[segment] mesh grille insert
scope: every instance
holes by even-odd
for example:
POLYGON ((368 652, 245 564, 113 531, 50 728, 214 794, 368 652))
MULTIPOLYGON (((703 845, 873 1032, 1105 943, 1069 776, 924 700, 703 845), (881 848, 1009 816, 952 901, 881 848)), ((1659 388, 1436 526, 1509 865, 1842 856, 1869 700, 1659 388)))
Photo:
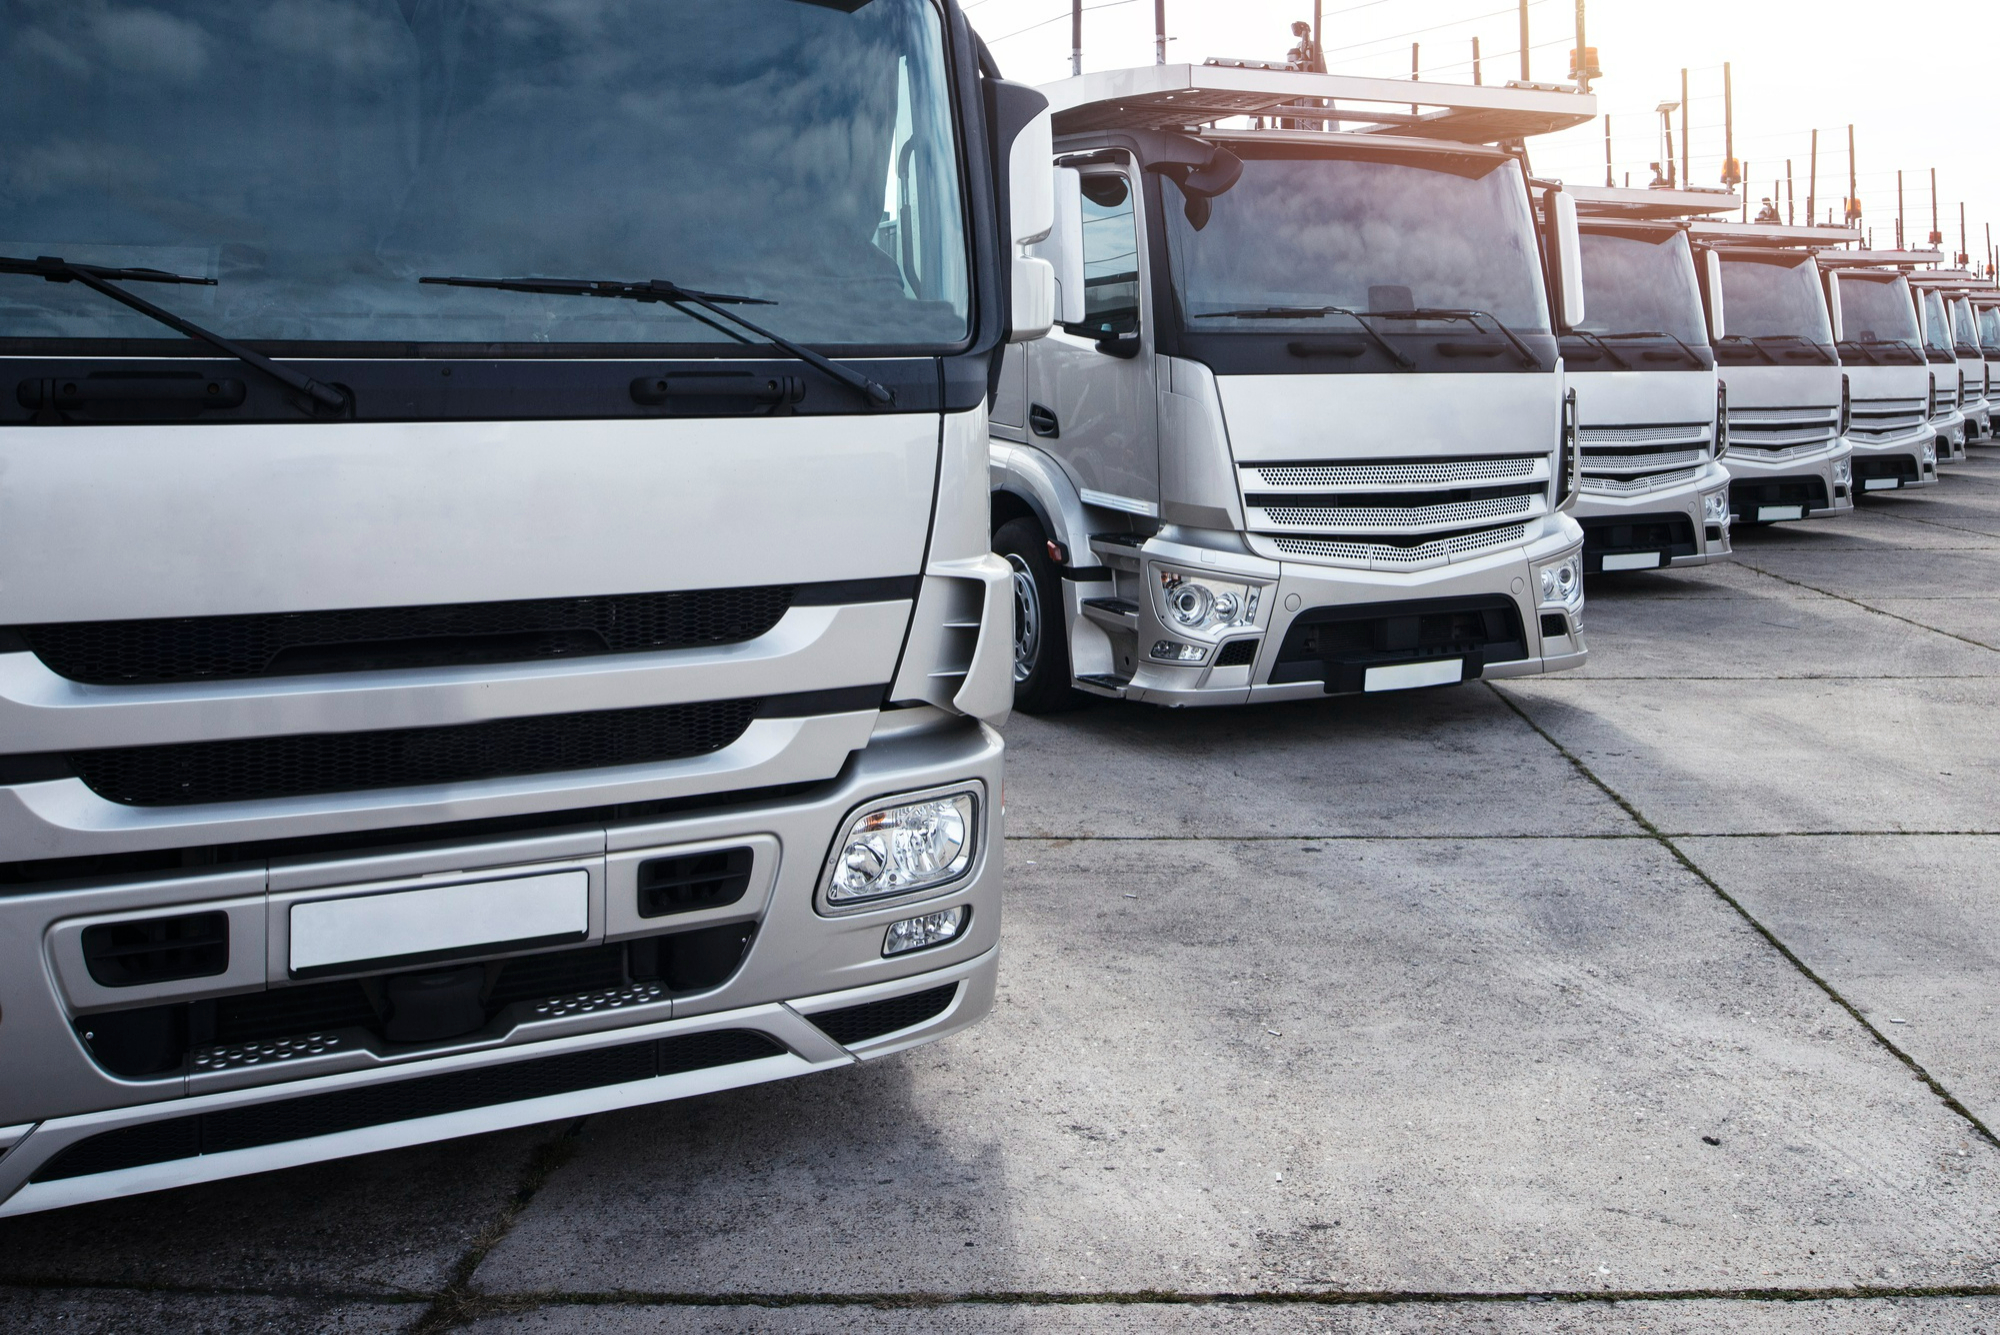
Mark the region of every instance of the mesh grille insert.
POLYGON ((795 600, 792 585, 728 589, 404 607, 38 625, 21 628, 30 647, 54 672, 76 681, 111 685, 247 678, 308 673, 530 660, 738 643, 760 637, 777 624, 795 600))
POLYGON ((711 753, 734 743, 755 717, 763 701, 749 699, 497 720, 455 726, 351 733, 315 734, 77 752, 68 757, 79 777, 101 797, 130 806, 173 806, 466 781, 508 776, 659 762, 711 753))
POLYGON ((1323 463, 1276 466, 1251 466, 1264 486, 1282 487, 1434 485, 1475 481, 1504 481, 1527 480, 1539 476, 1543 455, 1498 458, 1399 463, 1323 463))
POLYGON ((808 1019, 839 1044, 849 1045, 875 1038, 923 1023, 943 1013, 951 1004, 959 985, 952 983, 922 992, 810 1015, 808 1019))

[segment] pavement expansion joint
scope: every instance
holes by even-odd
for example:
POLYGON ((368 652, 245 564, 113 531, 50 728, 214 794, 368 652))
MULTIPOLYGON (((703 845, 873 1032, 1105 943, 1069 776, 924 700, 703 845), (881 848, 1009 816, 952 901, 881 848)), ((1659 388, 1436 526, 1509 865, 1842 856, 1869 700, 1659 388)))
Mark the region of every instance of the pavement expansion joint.
POLYGON ((1833 598, 1878 615, 1970 645, 1991 651, 2000 652, 2000 647, 1974 638, 1949 631, 1888 611, 1851 596, 1834 592, 1770 571, 1746 561, 1739 561, 1745 568, 1791 586, 1833 598))
POLYGON ((1703 883, 1788 962, 1838 1006, 1880 1046, 1908 1068, 1949 1109, 1970 1125, 1974 1132, 1990 1146, 2000 1150, 2000 1137, 1907 1051, 1896 1044, 1857 1007, 1725 889, 1640 810, 1530 716, 1515 699, 1489 682, 1485 685, 1580 773, 1615 803, 1687 871, 1703 883))

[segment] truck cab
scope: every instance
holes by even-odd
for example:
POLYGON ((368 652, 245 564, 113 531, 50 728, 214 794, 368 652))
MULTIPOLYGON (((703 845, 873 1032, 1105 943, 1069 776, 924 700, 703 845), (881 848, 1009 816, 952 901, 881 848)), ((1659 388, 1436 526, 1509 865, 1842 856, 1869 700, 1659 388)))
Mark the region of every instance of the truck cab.
POLYGON ((1008 356, 991 417, 994 544, 1014 567, 1020 620, 1015 667, 1019 708, 1058 709, 1082 693, 1174 705, 1218 705, 1431 686, 1560 670, 1583 663, 1581 531, 1567 512, 1576 499, 1574 433, 1556 331, 1581 311, 1573 208, 1557 189, 1531 181, 1518 138, 1588 120, 1595 102, 1568 89, 1463 87, 1353 79, 1238 63, 1107 71, 1047 87, 1056 126, 1057 228, 1039 250, 1058 270, 1064 308, 1055 333, 1008 356), (1552 206, 1556 284, 1545 273, 1536 197, 1552 206))
POLYGON ((1851 450, 1845 438, 1847 404, 1831 320, 1814 255, 1815 249, 1859 240, 1859 234, 1847 229, 1702 222, 1692 228, 1703 276, 1703 297, 1718 333, 1712 339, 1728 404, 1730 503, 1735 523, 1762 524, 1825 517, 1852 509, 1851 450))
POLYGON ((1020 249, 1050 229, 1046 99, 1000 76, 954 0, 477 6, 272 6, 253 23, 215 0, 156 0, 137 28, 95 10, 40 6, 0 89, 8 125, 72 163, 0 198, 0 488, 0 1214, 15 1214, 843 1068, 958 1032, 989 1010, 997 967, 1002 888, 1001 723, 1011 706, 1011 575, 988 545, 985 404, 1001 346, 1047 330, 1054 274, 1020 249), (1035 169, 1011 190, 1006 165, 1018 149, 1035 169))
POLYGON ((1974 296, 1973 303, 1983 357, 1984 384, 1989 407, 1993 407, 2000 396, 2000 293, 1981 293, 1974 296))
POLYGON ((1930 419, 1931 376, 1905 272, 1895 266, 1901 258, 1896 252, 1832 251, 1820 255, 1830 307, 1836 315, 1838 346, 1850 394, 1849 438, 1857 494, 1935 485, 1937 478, 1937 449, 1930 419))
POLYGON ((1917 314, 1933 388, 1931 418, 1939 464, 1965 460, 1968 433, 1964 407, 1966 387, 1964 383, 1965 371, 1959 359, 1951 318, 1944 290, 1917 277, 1911 280, 1913 306, 1917 314))
POLYGON ((1981 347, 1977 319, 1969 291, 1956 291, 1948 297, 1955 351, 1958 359, 1962 388, 1961 410, 1966 417, 1968 442, 1992 439, 1991 411, 1983 351, 1981 347))
POLYGON ((1576 395, 1581 451, 1581 485, 1575 517, 1584 529, 1586 574, 1700 565, 1730 555, 1726 421, 1708 323, 1687 231, 1689 216, 1736 210, 1741 201, 1728 193, 1572 187, 1581 215, 1583 281, 1588 300, 1585 318, 1561 340, 1568 383, 1576 395))

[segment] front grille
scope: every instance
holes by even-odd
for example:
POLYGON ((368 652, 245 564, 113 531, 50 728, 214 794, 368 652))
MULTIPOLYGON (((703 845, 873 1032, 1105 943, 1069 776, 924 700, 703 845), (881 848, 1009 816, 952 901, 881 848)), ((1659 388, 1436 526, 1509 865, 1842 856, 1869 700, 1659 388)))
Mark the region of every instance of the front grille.
POLYGON ((1272 683, 1323 681, 1329 693, 1361 691, 1368 667, 1448 659, 1463 660, 1463 680, 1478 679, 1486 664, 1524 659, 1528 653, 1519 609, 1511 598, 1491 596, 1328 607, 1304 611, 1287 627, 1271 676, 1272 683))
POLYGON ((506 719, 443 727, 271 737, 76 752, 67 757, 75 772, 95 793, 111 801, 135 806, 175 806, 402 787, 670 761, 720 751, 742 735, 764 702, 748 699, 506 719))
POLYGON ((19 632, 41 660, 65 678, 93 684, 119 685, 250 678, 314 673, 515 661, 674 649, 745 642, 768 633, 792 606, 797 590, 789 585, 572 598, 146 620, 84 622, 23 626, 19 632))
POLYGON ((767 1036, 747 1029, 667 1038, 411 1079, 202 1114, 101 1133, 67 1148, 35 1172, 32 1181, 46 1182, 298 1140, 398 1122, 721 1067, 783 1054, 785 1049, 767 1036))
POLYGON ((1655 426, 1585 427, 1580 431, 1580 468, 1586 489, 1625 494, 1635 494, 1672 485, 1696 475, 1709 456, 1711 426, 1707 423, 1686 423, 1655 426))
POLYGON ((1622 496, 1643 495, 1648 493, 1670 491, 1700 479, 1703 471, 1700 466, 1682 470, 1623 480, 1603 477, 1595 477, 1585 472, 1581 482, 1581 491, 1587 494, 1622 496))
POLYGON ((1550 459, 1546 454, 1419 461, 1327 461, 1279 465, 1244 464, 1237 470, 1249 533, 1266 554, 1298 557, 1324 564, 1386 570, 1411 570, 1525 540, 1531 523, 1550 513, 1550 459))
POLYGON ((1924 426, 1927 420, 1924 400, 1920 398, 1906 399, 1878 399, 1853 401, 1851 412, 1850 435, 1858 440, 1867 441, 1892 437, 1916 430, 1924 426))
POLYGON ((1730 449, 1732 453, 1755 457, 1765 461, 1778 461, 1820 452, 1829 447, 1838 435, 1839 411, 1837 407, 1732 409, 1729 414, 1730 449))
POLYGON ((846 1046, 906 1029, 933 1019, 949 1007, 957 991, 957 983, 951 983, 922 992, 810 1015, 808 1019, 836 1042, 846 1046))

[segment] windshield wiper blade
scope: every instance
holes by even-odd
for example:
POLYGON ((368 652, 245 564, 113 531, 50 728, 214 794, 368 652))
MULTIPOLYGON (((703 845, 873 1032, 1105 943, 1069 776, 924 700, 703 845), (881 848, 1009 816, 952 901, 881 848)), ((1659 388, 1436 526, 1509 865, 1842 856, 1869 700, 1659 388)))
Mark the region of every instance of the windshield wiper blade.
POLYGON ((1570 333, 1596 348, 1607 356, 1621 369, 1630 370, 1631 366, 1604 338, 1594 333, 1578 329, 1572 329, 1570 333))
POLYGON ((1270 306, 1261 308, 1197 313, 1190 318, 1288 319, 1295 318, 1320 318, 1331 315, 1345 316, 1355 321, 1369 340, 1398 366, 1404 369, 1414 368, 1415 362, 1385 339, 1370 323, 1367 315, 1351 308, 1335 306, 1309 307, 1270 306))
POLYGON ((1773 365, 1777 364, 1776 358, 1758 342, 1749 336, 1738 334, 1726 334, 1716 341, 1727 344, 1731 343, 1747 345, 1760 356, 1773 365))
POLYGON ((1605 339, 1667 338, 1676 343, 1690 359, 1700 365, 1701 359, 1692 346, 1669 331, 1639 331, 1635 332, 1605 335, 1605 339))
POLYGON ((732 305, 777 305, 775 301, 732 294, 705 292, 660 279, 638 281, 522 278, 483 278, 424 276, 417 281, 428 284, 553 295, 584 296, 666 304, 692 316, 686 307, 692 305, 737 325, 792 356, 865 395, 870 401, 887 407, 895 403, 894 391, 867 376, 833 361, 726 308, 732 305))
POLYGON ((1487 321, 1514 347, 1524 366, 1538 371, 1547 370, 1538 355, 1503 322, 1489 312, 1466 308, 1414 308, 1407 310, 1369 313, 1380 318, 1460 320, 1479 328, 1481 319, 1487 321))
POLYGON ((59 257, 40 256, 33 260, 0 256, 0 273, 38 276, 55 283, 77 282, 190 338, 206 344, 262 372, 331 411, 345 411, 350 404, 346 394, 266 356, 115 286, 116 282, 148 282, 214 286, 216 279, 143 268, 121 268, 71 263, 59 257))

